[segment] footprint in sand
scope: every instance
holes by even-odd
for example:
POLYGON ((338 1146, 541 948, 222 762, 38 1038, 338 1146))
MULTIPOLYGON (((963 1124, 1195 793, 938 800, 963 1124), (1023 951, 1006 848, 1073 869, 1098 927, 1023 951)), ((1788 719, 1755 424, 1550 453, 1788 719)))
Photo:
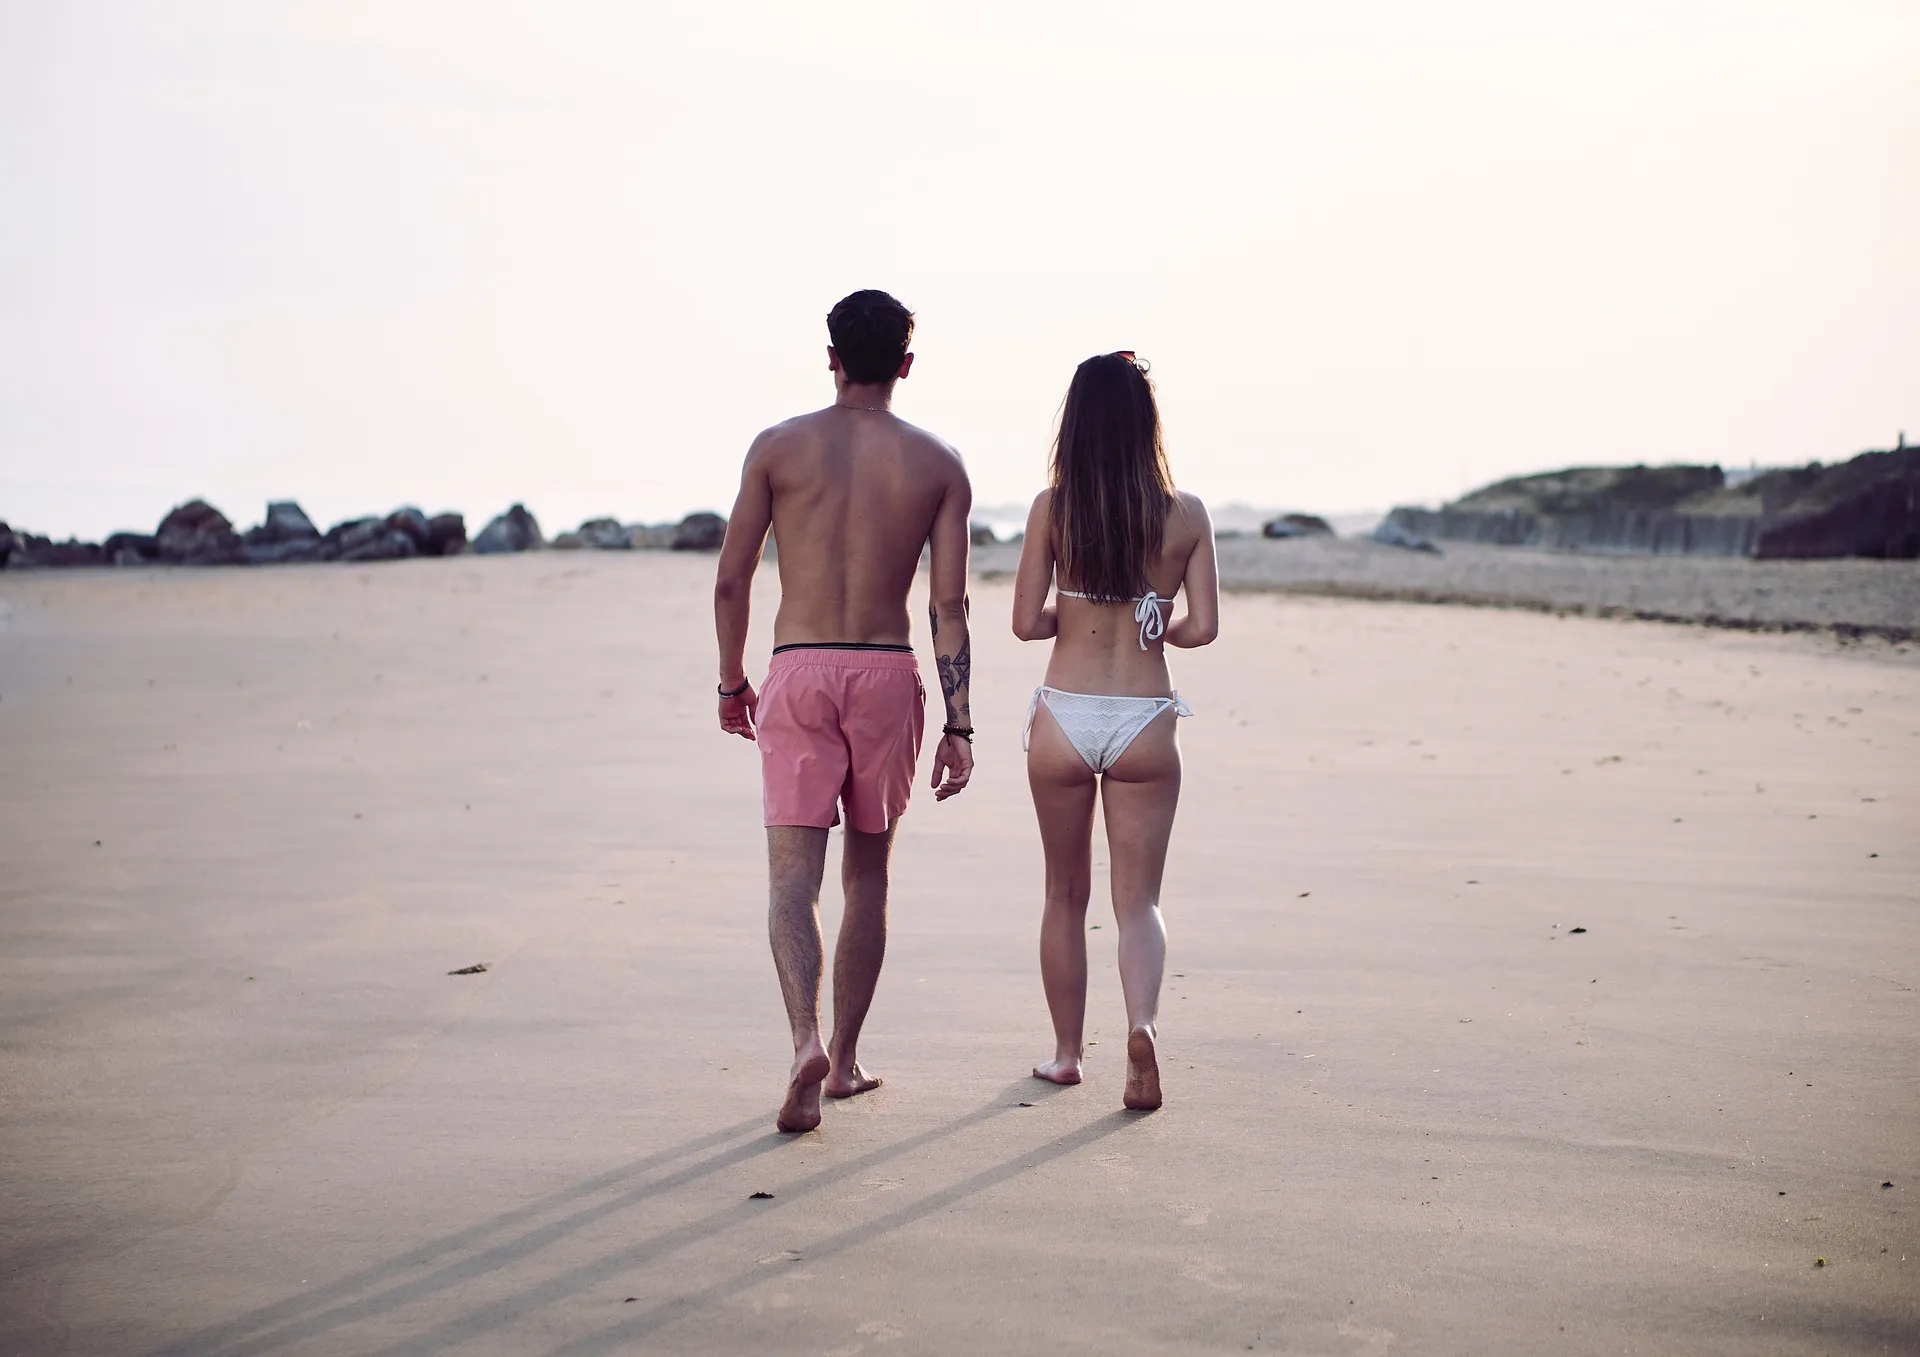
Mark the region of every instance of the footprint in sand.
POLYGON ((1221 1292, 1234 1292, 1242 1289, 1240 1284, 1229 1280, 1225 1269, 1219 1265, 1202 1259, 1191 1259, 1181 1265, 1179 1271, 1182 1277, 1199 1283, 1213 1290, 1221 1292))

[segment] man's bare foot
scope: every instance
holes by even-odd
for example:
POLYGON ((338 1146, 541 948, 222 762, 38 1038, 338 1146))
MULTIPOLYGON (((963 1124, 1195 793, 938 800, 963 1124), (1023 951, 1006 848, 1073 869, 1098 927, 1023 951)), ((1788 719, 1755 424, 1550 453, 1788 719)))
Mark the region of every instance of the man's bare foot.
POLYGON ((845 1069, 835 1068, 826 1078, 823 1089, 827 1096, 837 1099, 849 1098, 881 1086, 884 1079, 867 1074, 855 1061, 845 1069))
POLYGON ((808 1048, 797 1054, 791 1072, 786 1097, 777 1119, 777 1127, 784 1132, 806 1132, 817 1128, 821 1121, 820 1098, 821 1084, 830 1071, 830 1063, 823 1047, 817 1041, 808 1048))
POLYGON ((1032 1074, 1035 1078, 1062 1085, 1078 1085, 1082 1080, 1081 1065, 1079 1060, 1064 1060, 1056 1059, 1033 1067, 1032 1074))
POLYGON ((1154 1035, 1150 1028, 1143 1026, 1131 1030, 1127 1042, 1128 1071, 1123 1098, 1124 1107, 1135 1110, 1154 1110, 1163 1105, 1154 1035))

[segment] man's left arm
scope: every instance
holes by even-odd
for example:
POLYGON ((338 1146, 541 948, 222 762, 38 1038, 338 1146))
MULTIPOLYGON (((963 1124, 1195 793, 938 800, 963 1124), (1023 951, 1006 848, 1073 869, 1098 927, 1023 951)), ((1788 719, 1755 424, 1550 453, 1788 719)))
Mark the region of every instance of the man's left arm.
POLYGON ((945 705, 945 728, 935 753, 932 784, 938 801, 964 790, 973 770, 970 703, 971 654, 967 587, 969 566, 971 490, 963 469, 958 468, 936 515, 930 535, 930 577, 932 642, 945 705))
POLYGON ((753 740, 758 696, 745 674, 744 655, 749 626, 752 579, 761 558, 771 523, 771 488, 764 463, 763 436, 750 449, 743 468, 741 486, 730 517, 717 565, 714 598, 715 622, 719 653, 719 722, 722 730, 753 740))

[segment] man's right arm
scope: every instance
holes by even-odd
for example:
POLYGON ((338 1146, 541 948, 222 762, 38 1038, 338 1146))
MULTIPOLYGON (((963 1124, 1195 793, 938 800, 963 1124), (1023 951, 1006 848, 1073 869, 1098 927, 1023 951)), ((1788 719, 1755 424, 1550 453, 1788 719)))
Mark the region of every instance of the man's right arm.
POLYGON ((743 468, 741 485, 727 528, 717 565, 714 598, 715 622, 719 653, 719 688, 724 692, 739 690, 734 696, 720 698, 719 717, 722 730, 754 740, 753 718, 758 698, 745 675, 744 654, 749 625, 752 579, 761 558, 771 523, 771 487, 765 464, 766 434, 761 435, 750 449, 743 468))
POLYGON ((955 476, 934 519, 930 535, 930 583, 933 650, 942 687, 947 730, 965 730, 965 736, 944 733, 936 749, 933 778, 936 799, 942 800, 964 789, 972 773, 970 694, 971 654, 967 593, 970 543, 971 488, 963 469, 956 466, 955 476))

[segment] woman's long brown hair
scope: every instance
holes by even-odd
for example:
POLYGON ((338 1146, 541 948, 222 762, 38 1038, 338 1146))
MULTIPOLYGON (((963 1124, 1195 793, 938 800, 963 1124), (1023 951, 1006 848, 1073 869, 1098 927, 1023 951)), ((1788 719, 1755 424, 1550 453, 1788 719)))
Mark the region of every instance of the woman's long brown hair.
POLYGON ((1065 400, 1052 458, 1050 518, 1060 560, 1060 580, 1102 601, 1125 601, 1148 591, 1147 568, 1160 552, 1173 490, 1153 388, 1132 354, 1114 353, 1089 358, 1077 368, 1065 400))

